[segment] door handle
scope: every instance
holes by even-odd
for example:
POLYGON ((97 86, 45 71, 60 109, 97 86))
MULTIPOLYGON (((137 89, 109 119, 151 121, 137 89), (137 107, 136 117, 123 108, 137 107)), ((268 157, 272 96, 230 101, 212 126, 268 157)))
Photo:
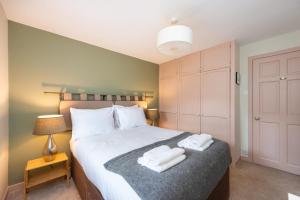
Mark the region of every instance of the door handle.
POLYGON ((253 118, 258 121, 259 119, 260 121, 260 117, 255 116, 257 117, 253 118))

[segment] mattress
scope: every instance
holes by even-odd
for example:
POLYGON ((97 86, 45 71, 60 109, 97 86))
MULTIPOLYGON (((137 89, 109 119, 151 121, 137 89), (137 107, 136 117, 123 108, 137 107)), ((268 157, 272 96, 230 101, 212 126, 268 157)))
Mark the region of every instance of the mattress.
POLYGON ((141 199, 126 181, 123 177, 115 173, 109 171, 104 168, 104 163, 118 156, 128 152, 151 144, 160 141, 172 138, 182 133, 181 131, 177 131, 150 126, 145 126, 124 130, 116 130, 108 134, 103 134, 70 141, 71 151, 82 167, 88 179, 99 189, 106 200, 123 200, 127 199, 136 200, 141 199))

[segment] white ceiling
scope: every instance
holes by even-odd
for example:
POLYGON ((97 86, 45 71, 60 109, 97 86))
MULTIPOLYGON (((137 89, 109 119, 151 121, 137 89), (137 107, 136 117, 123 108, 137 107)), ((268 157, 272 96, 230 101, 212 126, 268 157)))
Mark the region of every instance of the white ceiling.
POLYGON ((161 63, 174 58, 161 55, 156 48, 156 37, 159 30, 168 25, 171 17, 177 17, 180 23, 190 26, 194 32, 193 51, 200 50, 217 44, 223 42, 234 39, 243 44, 274 35, 300 29, 300 0, 0 0, 9 19, 24 24, 71 38, 155 63, 161 63))

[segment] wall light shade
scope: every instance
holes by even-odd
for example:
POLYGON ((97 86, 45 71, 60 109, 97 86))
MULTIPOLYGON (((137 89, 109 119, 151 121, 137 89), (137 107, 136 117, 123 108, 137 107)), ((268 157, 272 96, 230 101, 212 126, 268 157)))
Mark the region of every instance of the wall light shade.
POLYGON ((192 29, 189 27, 182 25, 171 25, 161 30, 158 34, 157 43, 157 47, 160 52, 166 55, 174 56, 178 56, 183 55, 187 53, 191 50, 193 36, 192 29))

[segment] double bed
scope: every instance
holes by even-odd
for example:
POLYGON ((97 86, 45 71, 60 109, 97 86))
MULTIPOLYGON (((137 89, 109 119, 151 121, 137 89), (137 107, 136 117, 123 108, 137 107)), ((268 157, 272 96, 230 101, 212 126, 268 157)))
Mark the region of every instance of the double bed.
MULTIPOLYGON (((123 130, 117 129, 108 134, 97 135, 70 141, 71 152, 72 156, 71 169, 72 177, 82 199, 85 200, 95 200, 99 199, 120 200, 124 199, 137 200, 142 199, 124 177, 105 168, 105 163, 119 156, 152 144, 161 141, 171 139, 183 133, 180 131, 172 130, 149 126, 142 126, 123 130)), ((136 104, 143 105, 144 101, 121 101, 117 102, 109 101, 60 101, 60 112, 64 115, 67 126, 71 127, 70 112, 70 107, 81 108, 102 108, 111 106, 113 104, 123 105, 127 106, 136 104)), ((225 171, 218 179, 217 183, 210 190, 207 199, 212 199, 225 200, 229 199, 229 167, 228 165, 225 171)), ((188 174, 188 176, 193 176, 193 174, 188 174)), ((203 184, 205 184, 205 180, 203 180, 203 184)))

